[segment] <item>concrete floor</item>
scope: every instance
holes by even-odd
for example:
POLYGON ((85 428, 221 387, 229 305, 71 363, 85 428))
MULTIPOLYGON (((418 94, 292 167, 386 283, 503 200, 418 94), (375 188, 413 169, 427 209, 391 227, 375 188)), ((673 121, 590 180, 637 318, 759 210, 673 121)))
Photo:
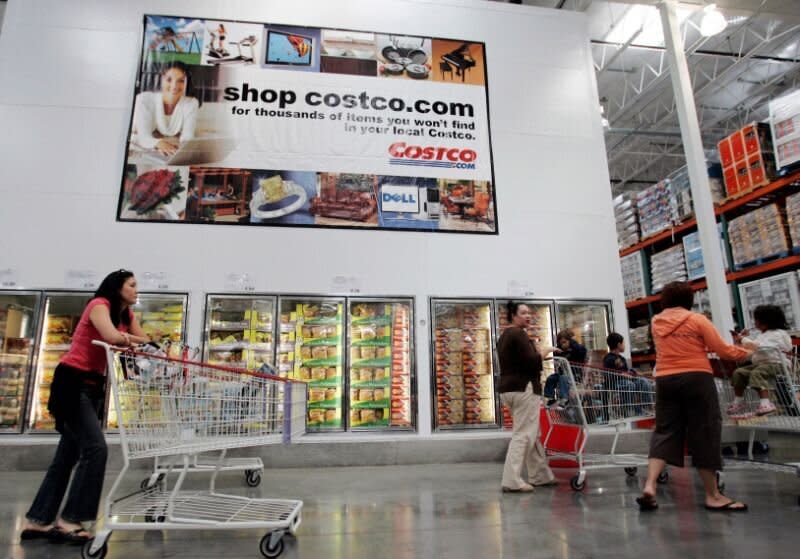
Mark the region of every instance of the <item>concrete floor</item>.
MULTIPOLYGON (((670 483, 661 487, 659 512, 640 514, 634 503, 642 479, 628 479, 620 469, 590 472, 584 493, 574 493, 567 484, 571 471, 557 471, 561 486, 539 489, 528 495, 500 493, 501 463, 474 464, 268 470, 259 489, 246 489, 237 473, 224 474, 219 484, 224 491, 245 495, 302 498, 305 502, 302 524, 296 538, 288 538, 283 556, 319 559, 382 558, 529 558, 592 559, 617 557, 674 558, 796 558, 800 542, 800 480, 790 475, 751 471, 731 471, 725 476, 729 493, 750 503, 751 511, 745 514, 708 513, 700 507, 703 493, 692 470, 672 470, 670 483)), ((108 558, 259 558, 258 544, 262 534, 256 531, 158 532, 117 532, 110 537, 108 558)), ((42 476, 41 472, 0 472, 0 557, 19 559, 80 557, 79 548, 39 542, 19 543, 18 534, 26 510, 42 476)), ((131 475, 130 487, 140 482, 141 472, 131 475)))

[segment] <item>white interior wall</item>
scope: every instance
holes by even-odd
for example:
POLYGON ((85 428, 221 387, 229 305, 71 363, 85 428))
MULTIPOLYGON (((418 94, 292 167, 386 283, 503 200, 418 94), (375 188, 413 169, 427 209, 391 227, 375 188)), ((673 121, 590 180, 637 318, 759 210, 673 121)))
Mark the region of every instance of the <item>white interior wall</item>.
POLYGON ((226 272, 245 272, 254 275, 258 292, 330 293, 334 276, 357 277, 363 294, 416 296, 419 432, 430 433, 430 384, 427 303, 428 296, 505 296, 511 279, 526 281, 536 297, 612 298, 617 331, 627 329, 603 137, 584 15, 473 0, 350 0, 346 2, 239 0, 234 2, 146 0, 125 3, 100 0, 10 0, 0 41, 0 116, 4 132, 0 137, 0 268, 14 268, 20 285, 32 288, 63 287, 66 269, 94 269, 99 277, 116 268, 166 272, 171 289, 191 292, 189 342, 200 343, 204 292, 224 290, 226 272), (486 42, 494 162, 499 236, 289 228, 117 223, 115 217, 144 13, 246 20, 477 40, 486 42))

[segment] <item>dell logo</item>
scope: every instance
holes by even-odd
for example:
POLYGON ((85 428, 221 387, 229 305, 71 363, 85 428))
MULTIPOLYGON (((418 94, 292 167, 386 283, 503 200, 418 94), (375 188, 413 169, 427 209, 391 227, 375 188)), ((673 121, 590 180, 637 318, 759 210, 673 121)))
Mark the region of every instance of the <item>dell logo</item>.
POLYGON ((382 198, 383 202, 394 202, 401 203, 416 204, 417 200, 413 194, 395 194, 384 192, 382 198))

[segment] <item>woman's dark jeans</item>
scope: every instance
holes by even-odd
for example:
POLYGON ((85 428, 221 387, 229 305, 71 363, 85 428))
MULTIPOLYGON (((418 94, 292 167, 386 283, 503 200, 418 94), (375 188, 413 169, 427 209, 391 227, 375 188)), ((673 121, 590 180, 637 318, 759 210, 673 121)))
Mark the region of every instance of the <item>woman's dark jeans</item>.
POLYGON ((80 389, 78 409, 57 422, 57 427, 61 436, 55 455, 26 517, 33 522, 44 525, 52 523, 57 517, 59 508, 68 486, 72 470, 76 466, 66 503, 61 514, 64 520, 75 523, 96 520, 103 485, 107 454, 107 447, 98 416, 104 401, 102 391, 92 386, 85 386, 80 389))

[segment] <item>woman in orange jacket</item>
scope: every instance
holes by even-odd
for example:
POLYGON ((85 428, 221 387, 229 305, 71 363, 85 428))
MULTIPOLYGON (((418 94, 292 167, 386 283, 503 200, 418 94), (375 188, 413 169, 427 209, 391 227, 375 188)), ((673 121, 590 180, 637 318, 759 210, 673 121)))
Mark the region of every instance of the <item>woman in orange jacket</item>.
POLYGON ((697 468, 705 488, 705 508, 711 511, 741 512, 747 510, 747 505, 724 496, 717 487, 716 472, 722 470, 721 443, 721 414, 711 366, 707 356, 709 350, 725 360, 741 360, 750 356, 752 350, 728 344, 704 315, 692 312, 693 292, 689 283, 673 282, 664 287, 661 297, 663 311, 653 318, 651 328, 656 351, 656 427, 651 440, 647 480, 641 497, 636 499, 641 511, 654 510, 659 507, 655 499, 657 479, 667 464, 683 468, 684 449, 687 442, 693 465, 697 468))

